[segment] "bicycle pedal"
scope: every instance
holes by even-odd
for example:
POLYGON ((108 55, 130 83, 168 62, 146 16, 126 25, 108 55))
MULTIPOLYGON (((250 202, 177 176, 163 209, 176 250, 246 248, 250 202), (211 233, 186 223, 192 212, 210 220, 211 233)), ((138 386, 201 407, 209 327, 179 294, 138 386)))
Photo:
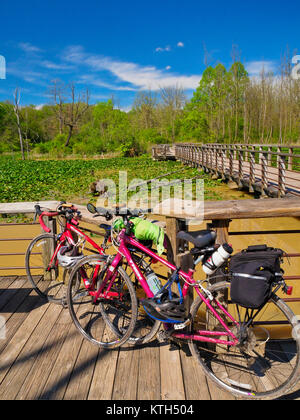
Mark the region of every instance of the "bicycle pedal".
POLYGON ((182 323, 178 324, 174 324, 173 328, 176 330, 178 330, 183 329, 189 325, 191 321, 189 317, 187 320, 182 323))
POLYGON ((66 299, 63 298, 61 302, 61 304, 63 308, 63 309, 67 309, 68 307, 68 305, 66 299))
POLYGON ((170 333, 166 331, 162 330, 160 331, 159 331, 157 335, 157 339, 160 343, 164 343, 169 341, 170 337, 170 333))

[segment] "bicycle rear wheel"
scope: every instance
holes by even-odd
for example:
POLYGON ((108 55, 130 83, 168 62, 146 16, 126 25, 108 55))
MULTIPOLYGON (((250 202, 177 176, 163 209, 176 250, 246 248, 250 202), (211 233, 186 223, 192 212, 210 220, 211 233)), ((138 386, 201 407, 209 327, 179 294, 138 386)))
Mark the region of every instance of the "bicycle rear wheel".
POLYGON ((69 272, 68 270, 58 265, 56 257, 50 267, 50 262, 57 244, 57 235, 51 234, 42 234, 32 240, 27 249, 25 259, 25 263, 27 276, 37 294, 47 300, 61 303, 66 296, 66 285, 69 272))
MULTIPOLYGON (((225 298, 230 296, 230 283, 220 282, 208 288, 215 298, 211 303, 226 324, 239 340, 239 343, 235 346, 207 343, 194 340, 190 340, 189 345, 191 351, 203 368, 205 372, 217 385, 239 397, 258 399, 273 399, 283 395, 294 385, 299 378, 300 372, 300 339, 299 322, 291 310, 283 300, 273 295, 256 317, 245 309, 234 304, 225 298), (225 303, 227 311, 240 323, 235 325, 218 309, 217 302, 225 303), (250 316, 254 318, 250 326, 245 326, 250 316)), ((200 330, 224 331, 223 327, 219 324, 215 317, 211 318, 211 313, 199 296, 193 303, 191 309, 192 322, 189 328, 193 335, 200 330)))
POLYGON ((70 276, 67 297, 67 302, 70 314, 75 325, 81 334, 91 343, 103 348, 110 349, 118 347, 125 343, 131 335, 134 329, 137 317, 137 301, 134 288, 126 272, 120 266, 113 282, 109 287, 109 293, 105 298, 105 294, 108 290, 108 283, 104 288, 102 296, 95 302, 93 294, 98 290, 105 280, 105 276, 108 266, 107 262, 108 256, 89 256, 84 258, 74 267, 70 276), (110 328, 106 324, 114 325, 114 329, 110 328), (86 288, 87 282, 91 285, 89 289, 86 288), (115 330, 119 331, 119 335, 115 333, 115 330))

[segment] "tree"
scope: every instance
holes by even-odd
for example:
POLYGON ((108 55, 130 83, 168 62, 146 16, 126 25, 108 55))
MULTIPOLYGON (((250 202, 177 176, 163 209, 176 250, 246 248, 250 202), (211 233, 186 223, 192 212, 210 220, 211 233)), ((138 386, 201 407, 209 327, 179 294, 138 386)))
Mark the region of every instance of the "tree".
POLYGON ((159 111, 161 115, 162 119, 162 124, 169 128, 171 132, 171 141, 175 142, 176 132, 176 122, 177 118, 181 115, 184 105, 186 101, 186 96, 184 92, 183 88, 176 85, 177 86, 161 88, 160 93, 162 100, 162 106, 159 111))
POLYGON ((20 92, 19 88, 16 88, 14 94, 14 114, 15 112, 17 126, 20 143, 21 152, 22 156, 22 159, 25 160, 24 147, 23 142, 23 138, 20 120, 20 110, 19 106, 20 102, 20 92))
POLYGON ((64 120, 64 111, 63 107, 64 101, 64 97, 63 93, 65 88, 64 87, 62 83, 57 80, 55 80, 51 83, 53 83, 52 87, 50 89, 50 93, 53 97, 54 107, 54 111, 59 123, 59 134, 63 134, 64 120))
POLYGON ((150 90, 141 92, 136 95, 133 106, 134 113, 136 117, 136 121, 139 128, 146 129, 152 128, 157 126, 157 118, 156 111, 158 102, 157 99, 157 95, 150 90))
POLYGON ((69 144, 74 131, 80 121, 89 108, 89 93, 88 89, 83 93, 79 93, 76 98, 75 86, 74 82, 67 86, 60 84, 59 85, 57 81, 53 81, 53 86, 51 90, 53 97, 55 105, 55 112, 57 117, 59 121, 59 125, 60 135, 63 131, 63 126, 68 127, 67 137, 64 145, 66 148, 69 144), (69 102, 65 103, 68 98, 69 102))
POLYGON ((248 74, 244 66, 240 61, 234 62, 229 71, 230 78, 230 82, 232 87, 233 94, 232 96, 233 100, 234 120, 234 141, 237 141, 239 133, 239 117, 243 112, 243 106, 245 95, 246 88, 249 81, 248 74))

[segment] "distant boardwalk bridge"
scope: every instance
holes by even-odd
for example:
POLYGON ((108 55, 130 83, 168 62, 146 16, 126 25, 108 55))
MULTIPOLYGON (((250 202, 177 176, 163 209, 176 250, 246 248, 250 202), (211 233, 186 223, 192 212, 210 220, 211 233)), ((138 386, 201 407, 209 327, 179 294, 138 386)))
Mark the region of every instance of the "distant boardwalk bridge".
POLYGON ((250 192, 273 197, 300 196, 300 145, 279 145, 247 144, 202 144, 182 143, 184 144, 164 145, 158 145, 152 148, 152 157, 156 160, 176 159, 188 165, 201 168, 215 176, 221 178, 226 181, 235 181, 239 188, 247 188, 250 192))

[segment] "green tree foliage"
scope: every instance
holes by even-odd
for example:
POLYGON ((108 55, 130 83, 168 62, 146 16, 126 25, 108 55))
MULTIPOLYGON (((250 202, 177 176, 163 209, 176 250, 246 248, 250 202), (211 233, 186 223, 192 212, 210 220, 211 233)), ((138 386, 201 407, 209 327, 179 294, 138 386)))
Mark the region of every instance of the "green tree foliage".
MULTIPOLYGON (((221 63, 206 68, 198 85, 189 101, 181 86, 166 87, 154 92, 150 90, 138 92, 129 113, 117 108, 112 100, 88 105, 88 91, 84 102, 83 96, 75 95, 74 84, 72 100, 67 102, 65 88, 56 82, 52 87, 53 104, 44 106, 38 109, 34 106, 20 106, 20 121, 26 156, 36 153, 63 156, 68 154, 87 155, 95 155, 105 153, 117 153, 123 156, 134 156, 143 154, 149 150, 153 144, 181 142, 235 142, 288 143, 300 141, 300 80, 292 80, 289 66, 282 66, 281 77, 262 71, 261 75, 255 78, 250 78, 243 64, 236 60, 228 70, 221 63), (72 135, 70 138, 70 120, 72 124, 72 135)), ((17 151, 21 148, 12 103, 2 102, 0 106, 0 153, 17 151)))

